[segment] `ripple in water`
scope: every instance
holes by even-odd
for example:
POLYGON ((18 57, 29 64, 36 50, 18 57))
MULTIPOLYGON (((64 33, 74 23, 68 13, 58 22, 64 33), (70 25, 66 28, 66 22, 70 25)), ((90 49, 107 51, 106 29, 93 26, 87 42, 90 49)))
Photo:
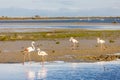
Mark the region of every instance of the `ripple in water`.
POLYGON ((29 63, 25 63, 25 65, 19 64, 0 64, 0 71, 1 71, 0 73, 1 77, 0 75, 0 80, 120 80, 120 60, 116 60, 118 61, 104 62, 88 63, 72 63, 56 62, 52 62, 48 63, 50 62, 45 63, 45 65, 43 67, 39 64, 41 63, 33 63, 30 65, 29 63))

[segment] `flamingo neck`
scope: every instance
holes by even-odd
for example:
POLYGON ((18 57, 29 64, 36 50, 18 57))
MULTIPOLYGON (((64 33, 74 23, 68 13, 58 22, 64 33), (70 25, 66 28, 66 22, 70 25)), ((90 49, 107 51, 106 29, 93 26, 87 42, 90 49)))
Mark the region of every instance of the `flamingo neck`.
POLYGON ((40 55, 40 50, 38 50, 38 55, 40 55))
POLYGON ((71 38, 68 40, 71 41, 71 38))
POLYGON ((73 41, 73 38, 70 38, 70 41, 73 41))
POLYGON ((98 44, 100 41, 99 37, 97 40, 98 44))
POLYGON ((34 51, 35 49, 34 43, 31 44, 33 49, 34 51))

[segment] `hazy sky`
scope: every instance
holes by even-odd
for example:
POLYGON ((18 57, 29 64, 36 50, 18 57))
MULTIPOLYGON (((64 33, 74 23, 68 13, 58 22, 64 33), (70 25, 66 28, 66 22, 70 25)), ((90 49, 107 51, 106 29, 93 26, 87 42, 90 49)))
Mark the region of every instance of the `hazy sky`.
POLYGON ((33 15, 37 14, 35 15, 50 16, 67 16, 65 15, 70 16, 108 16, 106 15, 111 16, 109 15, 114 16, 118 16, 120 13, 120 0, 0 0, 0 9, 2 9, 0 13, 0 15, 5 15, 3 14, 7 15, 8 13, 8 17, 10 15, 14 16, 12 15, 20 16, 20 12, 21 13, 21 17, 22 16, 29 14, 27 15, 33 15), (6 11, 8 10, 9 12, 6 11), (22 14, 21 12, 22 9, 22 14), (16 13, 15 11, 16 9, 16 13), (28 9, 28 13, 27 11, 28 9))

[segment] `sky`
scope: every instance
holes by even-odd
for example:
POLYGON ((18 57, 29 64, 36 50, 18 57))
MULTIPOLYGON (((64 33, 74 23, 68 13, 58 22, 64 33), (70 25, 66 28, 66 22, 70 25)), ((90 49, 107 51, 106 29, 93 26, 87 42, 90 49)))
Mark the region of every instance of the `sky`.
POLYGON ((0 16, 32 16, 36 15, 43 16, 119 16, 120 14, 120 0, 0 0, 0 16))

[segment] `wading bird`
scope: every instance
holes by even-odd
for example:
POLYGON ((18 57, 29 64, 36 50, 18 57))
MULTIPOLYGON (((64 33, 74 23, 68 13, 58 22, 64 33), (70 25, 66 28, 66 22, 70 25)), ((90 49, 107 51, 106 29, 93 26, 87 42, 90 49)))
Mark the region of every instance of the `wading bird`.
POLYGON ((105 45, 105 40, 103 40, 99 38, 97 38, 97 43, 101 45, 101 49, 102 51, 103 47, 105 48, 105 47, 104 43, 105 45))
POLYGON ((40 48, 37 48, 38 52, 38 55, 41 56, 42 56, 42 65, 44 65, 44 56, 45 56, 49 55, 44 51, 41 51, 40 48))
POLYGON ((29 53, 35 51, 35 45, 34 47, 35 42, 33 40, 31 43, 31 47, 25 48, 23 52, 24 52, 24 56, 23 65, 24 63, 26 58, 26 54, 28 57, 30 62, 31 60, 31 53, 29 53))
POLYGON ((77 43, 78 45, 79 42, 77 40, 72 37, 70 37, 69 41, 73 43, 73 48, 71 49, 75 49, 77 43))

